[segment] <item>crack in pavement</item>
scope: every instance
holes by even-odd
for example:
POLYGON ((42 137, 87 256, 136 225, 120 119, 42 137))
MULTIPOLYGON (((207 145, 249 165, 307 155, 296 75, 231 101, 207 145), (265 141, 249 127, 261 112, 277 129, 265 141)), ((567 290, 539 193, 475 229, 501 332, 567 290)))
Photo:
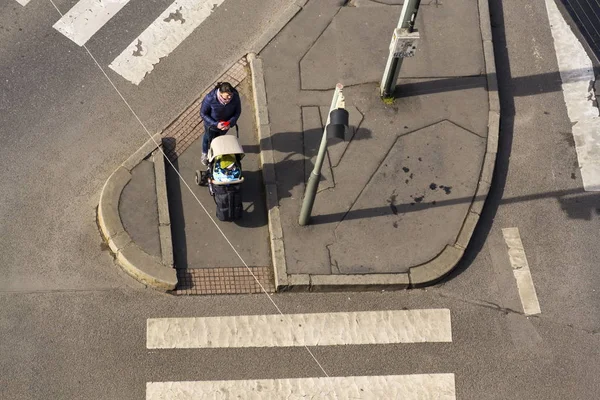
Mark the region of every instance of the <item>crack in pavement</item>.
MULTIPOLYGON (((600 328, 591 330, 576 326, 573 324, 555 321, 542 315, 527 315, 520 311, 509 308, 503 307, 496 303, 484 300, 461 298, 448 293, 438 292, 436 294, 440 297, 451 299, 492 310, 500 312, 504 315, 513 314, 521 315, 529 319, 536 319, 542 322, 546 322, 558 326, 571 328, 588 334, 595 335, 600 333, 600 328)), ((420 289, 425 291, 427 289, 420 289)), ((420 290, 418 289, 412 289, 415 290, 420 290)))

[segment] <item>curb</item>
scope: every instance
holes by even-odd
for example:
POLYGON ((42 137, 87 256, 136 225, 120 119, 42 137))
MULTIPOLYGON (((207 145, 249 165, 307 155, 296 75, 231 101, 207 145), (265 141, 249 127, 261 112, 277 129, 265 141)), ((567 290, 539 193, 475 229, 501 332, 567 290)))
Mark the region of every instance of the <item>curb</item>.
POLYGON ((174 260, 170 218, 168 204, 165 163, 165 156, 161 150, 157 148, 153 153, 157 199, 159 227, 159 232, 162 263, 166 266, 174 268, 174 260))
POLYGON ((110 249, 113 253, 117 262, 124 271, 135 279, 146 285, 161 291, 173 290, 177 283, 176 271, 172 266, 172 248, 168 207, 166 200, 166 187, 163 157, 155 157, 155 162, 158 158, 159 163, 155 165, 155 172, 157 179, 157 190, 159 209, 159 228, 161 243, 162 260, 148 254, 136 245, 123 227, 118 208, 122 191, 131 179, 131 170, 150 154, 156 150, 161 139, 160 134, 156 134, 119 166, 105 183, 100 196, 97 219, 102 236, 108 243, 110 249), (159 180, 161 165, 162 159, 162 180, 159 180), (169 240, 168 244, 163 242, 169 240))
MULTIPOLYGON (((443 251, 429 262, 410 268, 408 273, 389 274, 338 275, 287 274, 284 243, 280 217, 270 129, 262 61, 253 52, 247 56, 251 70, 256 117, 259 134, 263 179, 266 187, 270 238, 276 290, 307 290, 312 291, 327 290, 366 289, 370 290, 391 288, 402 289, 421 287, 436 283, 452 271, 462 258, 478 222, 491 186, 497 153, 500 118, 500 106, 488 0, 478 0, 478 6, 488 92, 489 111, 488 116, 488 130, 486 150, 476 191, 460 231, 454 244, 445 247, 443 251)), ((290 20, 302 7, 307 1, 301 0, 283 13, 291 15, 290 20), (292 14, 291 10, 297 7, 297 11, 292 14)), ((254 48, 257 54, 268 42, 254 48)))
POLYGON ((298 0, 275 17, 275 21, 269 25, 262 35, 257 39, 251 47, 250 53, 258 54, 261 50, 265 48, 268 44, 285 26, 304 6, 308 0, 298 0))
POLYGON ((266 195, 266 202, 268 217, 269 236, 274 276, 275 291, 288 286, 288 278, 286 266, 285 251, 279 209, 274 158, 268 114, 266 91, 262 64, 262 60, 258 59, 254 53, 250 53, 247 57, 250 66, 251 74, 256 123, 258 130, 260 153, 260 159, 266 195))
POLYGON ((487 145, 477 189, 462 227, 454 245, 448 246, 435 258, 427 263, 409 269, 410 287, 421 287, 436 283, 453 270, 462 257, 478 222, 490 188, 494 171, 497 152, 500 120, 500 108, 496 70, 488 0, 478 0, 478 4, 480 24, 484 54, 485 69, 487 80, 489 107, 487 145))

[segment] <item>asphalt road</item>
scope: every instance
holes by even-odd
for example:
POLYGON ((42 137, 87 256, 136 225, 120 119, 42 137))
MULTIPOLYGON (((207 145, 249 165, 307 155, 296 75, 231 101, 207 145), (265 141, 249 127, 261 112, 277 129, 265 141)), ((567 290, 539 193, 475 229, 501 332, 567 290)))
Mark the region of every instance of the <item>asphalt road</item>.
MULTIPOLYGON (((102 243, 94 219, 101 187, 115 167, 147 140, 147 135, 87 52, 51 28, 59 16, 51 1, 33 1, 23 8, 13 0, 0 4, 0 267, 0 397, 10 399, 144 399, 146 381, 268 379, 322 376, 322 372, 305 348, 146 350, 146 318, 274 314, 273 305, 265 295, 178 298, 144 289, 119 272, 102 243)), ((592 399, 600 391, 599 286, 597 238, 599 195, 583 192, 564 102, 544 2, 490 1, 503 118, 496 176, 485 211, 465 259, 449 280, 432 288, 400 292, 307 294, 287 293, 272 298, 284 313, 295 313, 430 308, 450 308, 452 315, 452 343, 313 347, 313 354, 330 376, 436 373, 455 373, 457 399, 592 399), (542 311, 539 316, 524 317, 501 229, 519 227, 542 311)), ((170 2, 132 2, 85 45, 152 133, 159 131, 219 74, 244 53, 271 14, 290 1, 228 0, 215 11, 213 25, 197 29, 176 51, 162 61, 140 86, 131 85, 106 67, 170 2)), ((55 1, 63 13, 75 2, 55 1)))

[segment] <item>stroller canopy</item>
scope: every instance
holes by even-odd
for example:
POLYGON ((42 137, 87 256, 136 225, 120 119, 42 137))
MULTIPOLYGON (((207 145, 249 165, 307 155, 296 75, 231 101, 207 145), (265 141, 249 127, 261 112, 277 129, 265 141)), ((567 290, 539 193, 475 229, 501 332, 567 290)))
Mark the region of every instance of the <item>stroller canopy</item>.
POLYGON ((236 137, 232 135, 225 135, 214 138, 211 143, 208 155, 208 159, 211 163, 215 157, 222 155, 239 155, 241 160, 244 156, 244 151, 242 147, 239 143, 236 137))

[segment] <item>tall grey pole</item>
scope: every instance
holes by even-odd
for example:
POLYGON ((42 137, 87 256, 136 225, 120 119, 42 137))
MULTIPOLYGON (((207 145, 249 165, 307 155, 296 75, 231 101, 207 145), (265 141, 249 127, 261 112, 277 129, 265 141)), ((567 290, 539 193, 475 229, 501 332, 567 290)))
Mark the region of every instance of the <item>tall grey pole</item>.
POLYGON ((337 83, 326 124, 325 125, 323 134, 319 150, 314 167, 309 177, 307 184, 299 218, 299 223, 302 227, 307 224, 311 214, 321 173, 322 164, 323 164, 327 146, 327 126, 329 125, 331 112, 335 109, 345 107, 344 100, 342 92, 343 86, 341 83, 337 83))
MULTIPOLYGON (((398 76, 402 63, 402 58, 395 55, 394 49, 390 49, 390 50, 380 89, 380 93, 382 97, 391 97, 393 94, 395 89, 398 76)), ((405 29, 409 32, 413 32, 417 14, 421 0, 405 0, 397 27, 397 29, 405 29)), ((392 42, 395 40, 392 37, 392 42)))

